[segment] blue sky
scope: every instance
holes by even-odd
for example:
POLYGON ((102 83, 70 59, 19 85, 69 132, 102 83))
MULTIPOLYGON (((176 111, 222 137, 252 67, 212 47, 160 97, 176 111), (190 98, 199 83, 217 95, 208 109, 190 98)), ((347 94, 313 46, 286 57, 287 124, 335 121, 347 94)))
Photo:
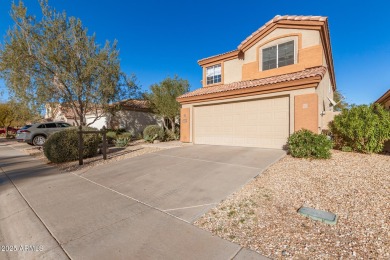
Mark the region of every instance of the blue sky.
MULTIPOLYGON (((236 49, 240 42, 276 15, 315 15, 328 16, 335 69, 337 86, 350 103, 360 104, 373 102, 390 88, 390 22, 389 15, 390 5, 387 0, 364 2, 345 0, 316 1, 298 0, 262 1, 258 0, 244 1, 166 0, 142 0, 136 1, 114 0, 106 1, 98 0, 92 1, 80 0, 76 1, 50 0, 49 4, 59 10, 65 10, 68 15, 79 17, 92 35, 95 31, 99 43, 104 44, 105 40, 118 40, 122 70, 129 74, 135 73, 143 90, 147 90, 150 85, 161 81, 167 76, 177 75, 190 81, 192 91, 200 87, 201 71, 196 60, 213 55, 236 49)), ((0 34, 4 35, 6 31, 13 23, 9 16, 11 0, 0 0, 0 34)), ((36 0, 25 0, 29 13, 39 13, 39 8, 36 0)), ((5 88, 4 82, 0 80, 0 90, 5 88)))

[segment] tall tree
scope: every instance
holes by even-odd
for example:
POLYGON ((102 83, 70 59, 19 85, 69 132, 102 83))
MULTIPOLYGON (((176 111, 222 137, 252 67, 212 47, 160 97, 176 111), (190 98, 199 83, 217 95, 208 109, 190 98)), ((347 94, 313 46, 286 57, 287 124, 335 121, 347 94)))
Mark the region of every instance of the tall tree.
POLYGON ((32 111, 22 103, 19 103, 15 101, 12 100, 5 103, 0 103, 0 127, 3 127, 7 129, 12 126, 16 127, 24 125, 28 122, 32 122, 38 119, 39 118, 39 114, 32 111))
POLYGON ((59 103, 63 107, 71 109, 78 118, 78 124, 85 125, 85 116, 89 111, 96 114, 96 120, 102 116, 110 103, 131 97, 137 93, 138 89, 135 83, 135 76, 129 77, 120 70, 119 53, 116 40, 112 45, 107 41, 103 47, 95 43, 95 35, 89 36, 88 31, 79 19, 72 17, 68 18, 65 12, 58 12, 49 6, 47 0, 39 0, 42 12, 42 17, 39 21, 35 16, 28 15, 26 6, 20 0, 18 5, 12 3, 11 16, 15 24, 7 33, 4 44, 0 45, 0 74, 5 80, 11 94, 17 98, 35 106, 42 106, 46 103, 59 103))
MULTIPOLYGON (((180 104, 176 100, 177 97, 189 91, 190 86, 188 81, 175 76, 174 78, 168 77, 158 84, 153 84, 150 88, 150 93, 145 94, 145 98, 150 101, 152 109, 158 114, 169 121, 171 130, 175 133, 175 120, 180 114, 180 104)), ((165 129, 169 131, 169 126, 166 125, 164 120, 163 124, 165 129)))
POLYGON ((14 119, 13 112, 14 112, 12 108, 9 104, 5 103, 0 103, 0 127, 4 127, 6 129, 13 123, 14 119))
POLYGON ((334 93, 334 101, 336 102, 336 106, 334 106, 334 110, 337 111, 341 111, 346 108, 348 108, 349 105, 345 100, 344 96, 337 90, 334 93))

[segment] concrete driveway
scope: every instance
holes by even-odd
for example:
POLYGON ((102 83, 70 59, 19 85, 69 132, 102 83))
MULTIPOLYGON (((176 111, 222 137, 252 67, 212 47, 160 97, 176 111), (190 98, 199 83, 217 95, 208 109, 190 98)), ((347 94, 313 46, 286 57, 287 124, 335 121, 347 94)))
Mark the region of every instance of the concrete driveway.
POLYGON ((143 202, 186 221, 191 223, 249 181, 258 175, 271 164, 275 162, 285 155, 284 151, 280 150, 222 146, 195 145, 179 148, 169 149, 128 160, 118 162, 114 168, 110 165, 101 166, 97 172, 94 168, 81 176, 143 202))
POLYGON ((0 189, 0 240, 1 244, 27 244, 42 245, 44 250, 40 252, 0 252, 0 258, 27 258, 64 259, 68 258, 79 259, 229 259, 263 259, 260 255, 199 229, 191 224, 195 219, 264 170, 267 166, 276 161, 284 155, 283 151, 266 149, 212 146, 190 146, 162 151, 93 168, 83 174, 59 173, 55 168, 45 165, 18 151, 0 144, 0 189))

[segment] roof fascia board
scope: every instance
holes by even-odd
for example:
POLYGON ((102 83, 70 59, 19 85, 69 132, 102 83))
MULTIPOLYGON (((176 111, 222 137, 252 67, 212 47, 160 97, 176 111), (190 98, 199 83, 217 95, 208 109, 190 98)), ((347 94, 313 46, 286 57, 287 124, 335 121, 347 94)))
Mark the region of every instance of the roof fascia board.
POLYGON ((314 76, 316 77, 307 78, 285 82, 278 83, 266 85, 262 85, 254 87, 244 88, 226 91, 188 97, 182 98, 177 98, 177 101, 182 104, 193 103, 207 101, 211 99, 215 100, 231 98, 245 96, 250 96, 260 94, 270 93, 297 89, 310 88, 312 87, 317 88, 319 83, 323 78, 320 76, 314 76))
POLYGON ((234 50, 236 51, 232 51, 225 54, 214 56, 213 56, 209 58, 203 59, 199 61, 198 62, 199 65, 202 66, 212 63, 214 63, 220 61, 225 61, 233 59, 238 58, 239 50, 234 50))

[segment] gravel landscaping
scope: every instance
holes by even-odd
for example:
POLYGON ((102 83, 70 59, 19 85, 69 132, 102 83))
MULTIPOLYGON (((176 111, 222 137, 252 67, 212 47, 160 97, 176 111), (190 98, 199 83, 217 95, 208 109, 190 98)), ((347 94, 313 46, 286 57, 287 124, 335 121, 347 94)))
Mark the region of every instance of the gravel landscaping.
POLYGON ((390 259, 390 155, 385 155, 348 153, 337 151, 332 151, 332 160, 314 160, 298 159, 287 156, 272 166, 250 183, 224 201, 196 222, 196 225, 217 235, 251 249, 271 258, 296 259, 348 259, 352 258, 361 259, 390 259), (328 225, 299 215, 297 211, 301 206, 305 206, 332 212, 338 215, 338 221, 336 225, 328 225))

